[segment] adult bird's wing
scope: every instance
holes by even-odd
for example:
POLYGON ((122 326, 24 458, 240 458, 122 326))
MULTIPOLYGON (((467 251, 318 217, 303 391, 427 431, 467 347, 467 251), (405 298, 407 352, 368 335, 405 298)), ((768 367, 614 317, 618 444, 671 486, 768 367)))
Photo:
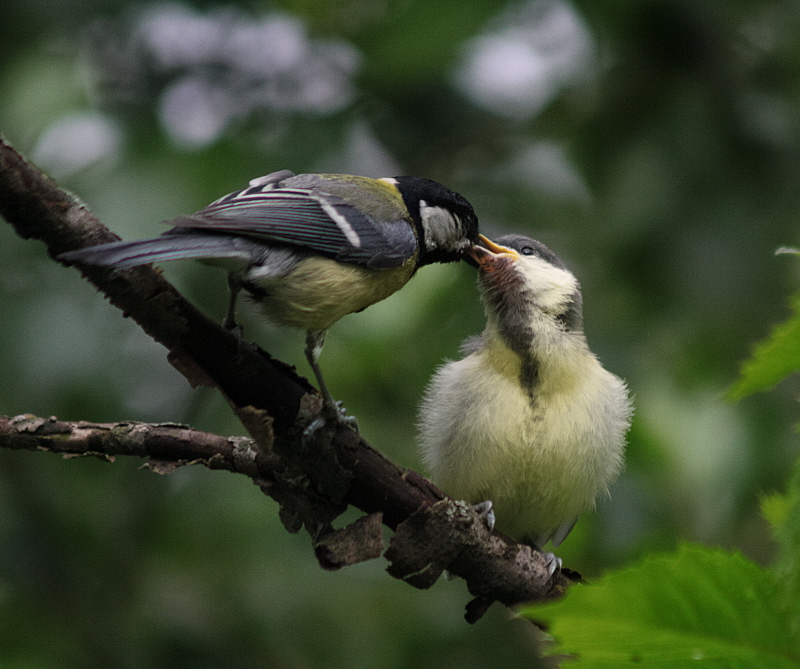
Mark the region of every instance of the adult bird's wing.
MULTIPOLYGON (((342 262, 366 265, 375 269, 400 266, 412 257, 416 248, 416 240, 400 196, 394 220, 377 220, 335 193, 342 192, 341 183, 321 175, 302 175, 295 177, 284 171, 254 180, 248 188, 226 195, 191 216, 182 216, 166 222, 174 226, 165 236, 190 230, 240 235, 252 240, 286 244, 314 251, 342 262)), ((374 184, 375 180, 359 177, 347 177, 352 180, 363 180, 366 186, 374 184)), ((368 197, 370 188, 365 188, 368 197)))

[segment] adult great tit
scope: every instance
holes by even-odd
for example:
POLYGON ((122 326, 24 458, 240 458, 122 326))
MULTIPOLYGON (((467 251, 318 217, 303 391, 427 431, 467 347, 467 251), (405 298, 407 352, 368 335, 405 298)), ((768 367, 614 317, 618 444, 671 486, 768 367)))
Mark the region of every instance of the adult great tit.
POLYGON ((493 508, 498 529, 541 550, 549 539, 557 547, 570 532, 580 514, 594 506, 596 495, 607 490, 622 468, 626 433, 629 427, 632 410, 625 382, 604 369, 589 349, 582 328, 582 299, 579 284, 559 258, 541 243, 515 234, 492 241, 480 236, 485 248, 475 246, 472 253, 479 267, 479 288, 488 320, 483 334, 464 343, 462 360, 447 363, 434 374, 420 408, 420 450, 435 483, 453 497, 493 508))
POLYGON ((154 239, 114 242, 64 253, 59 259, 124 269, 153 262, 192 258, 224 267, 228 271, 231 300, 225 324, 233 328, 236 297, 242 290, 260 305, 267 318, 278 325, 306 330, 305 352, 327 407, 337 409, 317 364, 327 329, 343 316, 361 310, 385 298, 404 286, 420 266, 436 262, 451 262, 464 258, 478 236, 477 217, 467 199, 432 180, 406 176, 379 179, 339 174, 294 174, 286 169, 252 180, 247 188, 222 197, 196 213, 166 221, 174 227, 154 239))

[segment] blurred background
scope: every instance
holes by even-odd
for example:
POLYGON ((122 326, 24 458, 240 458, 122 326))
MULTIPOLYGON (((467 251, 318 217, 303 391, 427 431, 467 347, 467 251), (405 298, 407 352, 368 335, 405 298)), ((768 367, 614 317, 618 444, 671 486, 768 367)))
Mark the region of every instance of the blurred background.
MULTIPOLYGON (((127 240, 159 234, 164 219, 191 212, 273 170, 346 172, 378 177, 409 174, 437 179, 471 199, 487 235, 521 231, 545 242, 565 260, 583 284, 587 337, 606 367, 628 380, 637 405, 625 473, 595 514, 585 516, 558 552, 565 564, 590 578, 686 539, 735 549, 767 565, 774 546, 757 506, 760 496, 781 489, 796 454, 797 380, 732 406, 722 398, 752 346, 788 315, 789 298, 800 282, 797 258, 772 255, 777 246, 800 244, 800 4, 786 0, 643 0, 637 3, 589 0, 288 0, 272 2, 127 3, 116 0, 1 0, 0 7, 0 132, 90 207, 106 225, 127 240)), ((468 595, 461 581, 443 582, 422 593, 386 576, 382 559, 329 574, 318 569, 306 534, 288 535, 279 524, 276 504, 243 478, 191 466, 166 477, 139 470, 139 461, 64 460, 45 454, 0 451, 0 665, 11 667, 517 667, 535 663, 534 631, 498 605, 474 628, 461 619, 468 595)), ((39 243, 20 240, 4 225, 0 229, 0 413, 54 415, 64 420, 181 422, 226 435, 243 432, 218 394, 191 390, 158 347, 71 270, 52 263, 39 243)), ((320 361, 333 394, 359 419, 364 436, 403 466, 422 469, 414 445, 416 407, 428 377, 443 360, 457 357, 460 341, 484 328, 473 269, 465 265, 427 267, 399 294, 334 326, 320 361)), ((227 299, 224 274, 191 261, 164 266, 166 274, 194 303, 221 320, 227 299)), ((306 374, 301 333, 270 328, 245 309, 241 316, 247 336, 306 374)))

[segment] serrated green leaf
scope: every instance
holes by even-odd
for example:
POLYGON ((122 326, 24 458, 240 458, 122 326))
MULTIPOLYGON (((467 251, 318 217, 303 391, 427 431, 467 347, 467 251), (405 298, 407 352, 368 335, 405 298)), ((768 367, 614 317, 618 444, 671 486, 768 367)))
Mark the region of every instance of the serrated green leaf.
POLYGON ((793 300, 793 314, 790 319, 774 328, 768 339, 757 345, 751 358, 743 364, 739 378, 727 392, 728 400, 735 401, 754 393, 770 389, 789 375, 800 370, 800 297, 796 296, 793 300))
POLYGON ((776 569, 782 580, 787 599, 794 602, 794 626, 800 636, 800 461, 795 463, 794 471, 789 483, 788 492, 784 495, 775 496, 780 503, 775 502, 774 519, 765 512, 772 525, 779 547, 776 569))
POLYGON ((534 620, 543 620, 561 647, 558 651, 576 656, 580 661, 578 666, 608 668, 634 665, 638 667, 729 667, 783 669, 800 669, 800 644, 792 630, 793 617, 781 584, 773 573, 756 565, 739 554, 685 544, 675 553, 648 557, 637 565, 607 576, 593 585, 575 587, 561 602, 527 608, 521 614, 534 620))

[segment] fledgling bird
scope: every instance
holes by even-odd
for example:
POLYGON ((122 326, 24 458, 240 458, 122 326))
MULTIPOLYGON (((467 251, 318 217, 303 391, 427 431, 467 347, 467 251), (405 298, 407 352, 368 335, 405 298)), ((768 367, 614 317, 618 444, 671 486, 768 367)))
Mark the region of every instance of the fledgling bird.
POLYGON ((463 359, 442 365, 431 380, 420 409, 420 449, 433 481, 451 496, 476 504, 490 500, 498 529, 541 550, 550 539, 556 547, 566 538, 581 513, 592 508, 599 493, 606 492, 621 470, 632 409, 625 382, 604 369, 588 347, 582 327, 582 298, 579 284, 560 259, 541 243, 521 235, 508 235, 493 242, 481 236, 485 249, 477 245, 471 253, 479 266, 479 287, 488 322, 482 335, 465 341, 463 359))
POLYGON ((339 174, 294 174, 286 169, 252 180, 247 188, 226 195, 192 215, 166 221, 174 227, 154 239, 114 242, 63 253, 59 259, 124 269, 148 263, 193 258, 224 267, 229 272, 230 304, 225 324, 233 329, 236 297, 242 290, 260 305, 265 316, 276 324, 306 330, 305 354, 316 377, 327 408, 340 412, 324 381, 318 362, 327 329, 346 314, 362 310, 401 289, 421 266, 436 262, 451 262, 464 258, 478 236, 478 221, 472 207, 464 197, 431 180, 406 176, 379 179, 339 174))

